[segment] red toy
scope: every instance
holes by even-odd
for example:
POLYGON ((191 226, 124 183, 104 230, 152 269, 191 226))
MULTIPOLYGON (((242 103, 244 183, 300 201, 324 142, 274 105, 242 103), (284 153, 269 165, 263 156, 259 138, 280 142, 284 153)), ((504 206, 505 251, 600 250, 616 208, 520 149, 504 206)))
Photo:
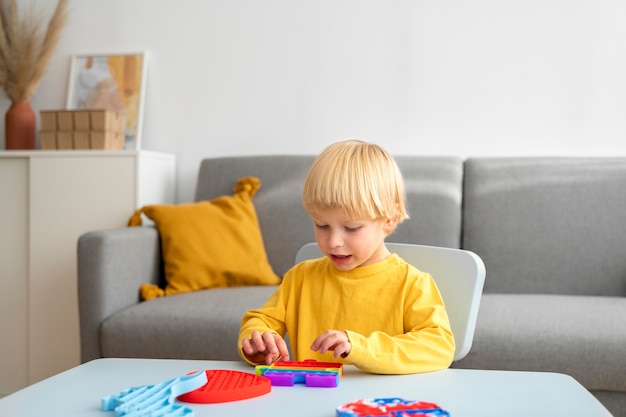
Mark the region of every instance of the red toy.
POLYGON ((235 401, 256 397, 269 393, 271 390, 271 381, 265 377, 246 372, 230 370, 206 370, 207 383, 201 387, 195 390, 179 396, 177 399, 184 402, 195 403, 217 403, 235 401))

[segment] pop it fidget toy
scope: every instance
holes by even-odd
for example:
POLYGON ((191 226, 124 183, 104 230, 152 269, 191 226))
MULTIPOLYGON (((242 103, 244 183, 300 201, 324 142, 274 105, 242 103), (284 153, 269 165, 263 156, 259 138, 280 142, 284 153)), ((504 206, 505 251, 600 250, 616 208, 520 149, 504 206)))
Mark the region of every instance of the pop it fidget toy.
POLYGON ((256 397, 269 393, 271 390, 271 384, 270 380, 261 376, 250 373, 230 370, 206 370, 207 383, 201 387, 178 397, 180 401, 192 403, 215 403, 235 401, 256 397))
POLYGON ((342 364, 334 362, 319 362, 315 360, 310 359, 298 362, 288 362, 278 361, 271 365, 260 365, 256 367, 256 373, 270 379, 272 386, 293 386, 296 384, 303 384, 307 387, 337 387, 342 375, 342 364))
POLYGON ((179 416, 194 417, 194 411, 175 402, 177 396, 202 387, 208 381, 205 372, 196 372, 179 378, 168 380, 155 385, 147 385, 129 388, 116 395, 107 396, 102 398, 101 405, 103 411, 114 411, 116 417, 146 417, 156 415, 166 417, 175 417, 179 416))
POLYGON ((412 416, 433 417, 450 417, 450 414, 434 403, 400 399, 402 398, 379 398, 375 399, 361 399, 348 403, 337 408, 336 413, 336 417, 408 417, 412 416))
POLYGON ((191 417, 195 415, 194 411, 185 405, 177 404, 176 400, 192 403, 215 403, 242 400, 266 394, 271 391, 271 383, 269 379, 252 373, 227 370, 208 370, 193 372, 185 376, 165 381, 155 385, 148 385, 129 388, 116 395, 107 396, 102 399, 102 411, 114 411, 116 417, 191 417))

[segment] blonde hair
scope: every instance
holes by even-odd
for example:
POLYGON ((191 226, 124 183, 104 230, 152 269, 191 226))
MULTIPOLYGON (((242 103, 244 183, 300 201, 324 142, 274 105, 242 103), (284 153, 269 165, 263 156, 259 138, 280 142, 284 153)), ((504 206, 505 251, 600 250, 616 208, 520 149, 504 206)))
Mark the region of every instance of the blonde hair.
POLYGON ((380 146, 356 140, 347 140, 330 145, 317 157, 309 171, 304 183, 302 198, 305 209, 311 214, 317 210, 340 208, 356 218, 373 220, 382 219, 396 219, 396 225, 409 217, 406 210, 404 182, 400 171, 393 157, 380 146))

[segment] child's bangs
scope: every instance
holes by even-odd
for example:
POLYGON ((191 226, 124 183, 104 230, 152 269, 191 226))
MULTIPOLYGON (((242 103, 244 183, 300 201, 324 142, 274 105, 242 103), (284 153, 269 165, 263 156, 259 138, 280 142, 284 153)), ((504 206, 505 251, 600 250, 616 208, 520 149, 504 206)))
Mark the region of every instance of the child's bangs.
POLYGON ((310 214, 318 210, 340 208, 354 218, 373 220, 395 218, 400 222, 406 218, 404 187, 402 176, 392 157, 379 147, 358 141, 346 141, 330 146, 316 159, 305 180, 303 192, 303 205, 310 214))
POLYGON ((312 187, 304 193, 307 197, 304 203, 307 210, 341 208, 356 218, 372 220, 385 217, 386 211, 380 203, 373 200, 373 194, 360 170, 347 171, 335 166, 317 172, 318 176, 307 184, 312 187))

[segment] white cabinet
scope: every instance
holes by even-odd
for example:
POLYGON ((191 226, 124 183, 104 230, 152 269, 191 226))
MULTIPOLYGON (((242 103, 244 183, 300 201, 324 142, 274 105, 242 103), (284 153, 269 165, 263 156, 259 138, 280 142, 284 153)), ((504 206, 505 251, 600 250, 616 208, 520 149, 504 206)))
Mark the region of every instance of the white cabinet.
POLYGON ((77 288, 76 253, 78 236, 89 230, 124 227, 135 209, 147 204, 174 203, 175 161, 174 155, 145 151, 9 151, 0 153, 0 395, 7 394, 76 365, 80 363, 77 288))

